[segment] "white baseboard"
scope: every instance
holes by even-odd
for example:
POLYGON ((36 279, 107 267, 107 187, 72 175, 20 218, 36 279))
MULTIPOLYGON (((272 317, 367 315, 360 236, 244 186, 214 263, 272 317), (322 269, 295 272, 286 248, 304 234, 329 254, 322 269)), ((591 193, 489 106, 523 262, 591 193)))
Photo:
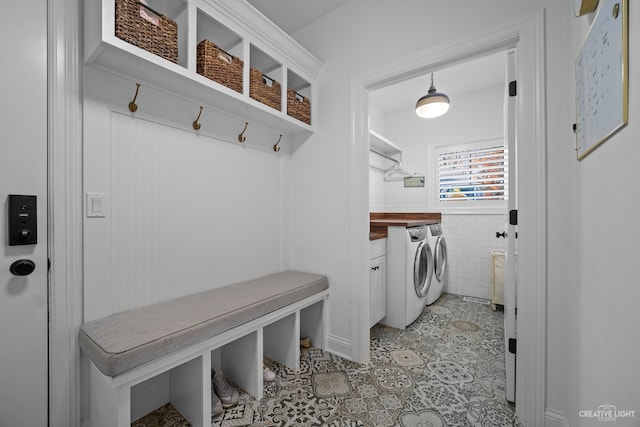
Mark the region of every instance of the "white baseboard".
POLYGON ((352 348, 351 341, 345 339, 340 337, 334 336, 329 334, 327 337, 327 351, 338 356, 348 360, 352 360, 351 351, 352 353, 352 348))
POLYGON ((548 408, 545 411, 545 427, 569 427, 569 423, 564 413, 548 408))

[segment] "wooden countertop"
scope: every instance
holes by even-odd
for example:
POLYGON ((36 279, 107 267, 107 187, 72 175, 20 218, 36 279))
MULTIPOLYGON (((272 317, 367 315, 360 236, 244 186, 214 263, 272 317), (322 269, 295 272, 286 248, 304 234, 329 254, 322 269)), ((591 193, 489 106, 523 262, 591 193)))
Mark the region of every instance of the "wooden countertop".
POLYGON ((440 223, 440 220, 431 220, 407 219, 381 219, 377 220, 370 220, 370 224, 373 226, 403 226, 408 227, 415 226, 436 224, 440 223))
POLYGON ((402 226, 407 227, 425 225, 437 224, 441 222, 441 213, 412 213, 370 213, 370 232, 369 239, 374 240, 387 237, 387 228, 390 226, 402 226))
POLYGON ((387 235, 386 231, 384 232, 370 232, 369 235, 369 240, 372 241, 382 239, 387 237, 387 235))

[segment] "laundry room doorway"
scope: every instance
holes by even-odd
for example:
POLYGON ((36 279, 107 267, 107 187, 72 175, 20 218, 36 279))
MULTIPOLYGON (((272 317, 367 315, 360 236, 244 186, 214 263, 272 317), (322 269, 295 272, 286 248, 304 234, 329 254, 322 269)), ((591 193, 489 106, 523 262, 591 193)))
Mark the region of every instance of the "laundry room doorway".
POLYGON ((371 91, 457 64, 497 52, 511 50, 516 52, 517 77, 519 90, 516 114, 518 120, 517 139, 520 148, 517 152, 518 171, 517 180, 519 199, 519 252, 518 311, 517 328, 519 332, 516 395, 516 414, 525 425, 538 425, 544 421, 545 387, 545 290, 544 273, 546 268, 543 251, 545 234, 544 178, 544 71, 542 58, 544 54, 544 16, 542 11, 529 19, 484 35, 435 46, 381 70, 354 79, 352 88, 353 104, 353 142, 351 164, 352 205, 351 228, 353 235, 352 265, 356 266, 352 274, 352 295, 354 311, 352 354, 354 361, 368 360, 369 344, 368 243, 364 237, 369 227, 369 96, 371 91))

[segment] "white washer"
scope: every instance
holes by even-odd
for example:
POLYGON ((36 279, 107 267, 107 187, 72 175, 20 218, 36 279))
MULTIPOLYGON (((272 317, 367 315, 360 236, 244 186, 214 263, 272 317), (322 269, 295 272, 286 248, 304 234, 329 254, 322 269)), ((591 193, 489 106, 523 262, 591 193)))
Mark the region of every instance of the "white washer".
POLYGON ((386 255, 386 266, 387 270, 386 283, 386 314, 380 323, 399 329, 404 329, 416 320, 421 313, 425 305, 426 296, 432 281, 433 271, 433 259, 430 245, 426 240, 428 232, 426 226, 407 227, 389 226, 388 231, 386 255))
POLYGON ((434 278, 426 296, 426 305, 432 304, 439 299, 446 281, 448 257, 446 240, 442 232, 441 224, 428 225, 428 237, 427 239, 433 249, 434 278))

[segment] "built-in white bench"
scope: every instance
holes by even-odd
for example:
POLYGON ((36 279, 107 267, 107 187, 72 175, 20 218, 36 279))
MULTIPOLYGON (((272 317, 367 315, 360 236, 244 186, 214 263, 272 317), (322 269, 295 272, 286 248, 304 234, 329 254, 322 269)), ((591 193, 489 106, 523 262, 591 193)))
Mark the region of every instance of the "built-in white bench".
POLYGON ((211 369, 222 370, 229 379, 257 399, 262 399, 263 383, 263 355, 294 370, 299 369, 300 336, 310 336, 314 347, 326 348, 328 282, 325 276, 309 273, 286 271, 157 304, 119 313, 82 324, 78 337, 80 346, 90 360, 91 427, 123 427, 169 402, 194 426, 209 426, 211 421, 211 369))

